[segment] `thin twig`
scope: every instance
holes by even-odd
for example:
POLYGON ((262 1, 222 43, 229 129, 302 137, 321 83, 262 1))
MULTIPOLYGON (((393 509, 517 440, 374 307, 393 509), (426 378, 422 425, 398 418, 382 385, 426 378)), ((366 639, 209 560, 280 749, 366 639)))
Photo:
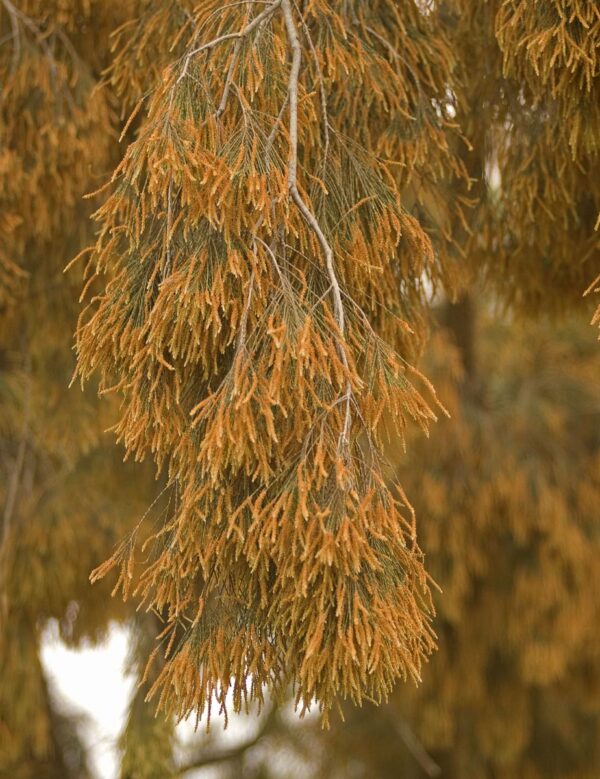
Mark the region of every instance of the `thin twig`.
MULTIPOLYGON (((335 319, 342 337, 337 339, 337 348, 340 359, 347 374, 349 373, 349 362, 344 341, 345 331, 345 316, 340 286, 335 269, 333 251, 317 219, 300 194, 297 184, 298 150, 298 90, 302 53, 297 29, 294 20, 290 0, 282 0, 281 5, 290 46, 292 50, 292 62, 288 85, 290 112, 289 132, 290 144, 288 172, 288 188, 292 198, 302 215, 317 237, 324 253, 328 275, 331 283, 335 319)), ((350 440, 352 387, 348 378, 344 395, 346 402, 345 420, 339 441, 339 448, 347 453, 350 440)))
POLYGON ((247 329, 247 325, 252 299, 255 275, 255 271, 252 270, 249 281, 247 299, 240 323, 240 327, 236 349, 236 353, 240 352, 245 348, 247 329))
POLYGON ((202 52, 213 48, 219 44, 231 40, 235 40, 240 41, 253 32, 259 25, 273 14, 281 4, 282 0, 275 0, 271 5, 259 14, 244 28, 240 31, 222 35, 194 49, 187 54, 184 61, 184 65, 176 83, 181 81, 187 74, 191 59, 196 55, 202 52))
POLYGON ((304 19, 301 15, 300 10, 294 0, 294 5, 300 17, 304 32, 309 44, 317 72, 320 93, 322 117, 324 144, 322 167, 322 178, 323 178, 327 163, 330 144, 330 137, 327 98, 323 75, 317 52, 315 47, 308 27, 304 19))
POLYGON ((15 19, 20 20, 24 26, 28 28, 37 38, 40 45, 45 51, 51 62, 55 66, 53 54, 41 29, 31 18, 15 7, 11 0, 0 0, 11 17, 11 27, 15 19))
POLYGON ((2 541, 0 550, 4 551, 9 535, 24 464, 28 441, 29 433, 31 410, 31 369, 28 361, 27 368, 27 376, 23 412, 23 417, 18 446, 13 469, 10 476, 3 516, 2 541))
POLYGON ((193 771, 231 761, 241 757, 248 751, 254 747, 264 738, 277 730, 279 723, 278 717, 279 711, 277 706, 273 706, 264 719, 256 735, 248 740, 229 748, 225 748, 219 751, 209 752, 196 758, 191 760, 177 769, 175 775, 179 777, 193 771))
POLYGON ((236 65, 239 57, 239 53, 242 45, 242 40, 238 39, 235 44, 222 95, 220 103, 215 114, 215 119, 218 119, 224 112, 226 107, 236 65))
POLYGON ((11 74, 15 73, 19 64, 21 48, 20 33, 19 29, 17 12, 14 6, 7 0, 2 0, 2 3, 9 15, 12 33, 13 47, 13 53, 11 69, 11 74))
POLYGON ((267 167, 269 164, 269 156, 282 120, 289 101, 289 92, 286 96, 279 113, 276 119, 273 127, 267 139, 266 146, 267 167))
POLYGON ((289 288, 289 281, 284 277, 276 257, 271 247, 261 238, 257 235, 253 236, 254 241, 258 241, 268 253, 271 259, 277 273, 281 281, 283 286, 289 288))
POLYGON ((171 240, 172 210, 172 176, 171 176, 168 187, 167 198, 167 216, 166 239, 166 260, 164 270, 162 276, 163 280, 168 277, 171 267, 171 250, 170 246, 171 240))
MULTIPOLYGON (((235 70, 239 57, 243 41, 243 38, 239 38, 236 42, 227 75, 220 103, 215 114, 215 119, 219 119, 226 109, 228 98, 232 83, 235 70)), ((249 0, 250 12, 252 11, 255 0, 249 0)), ((265 21, 268 16, 261 21, 265 21)))
POLYGON ((393 723, 396 731, 413 757, 428 777, 439 777, 441 774, 441 768, 428 753, 423 745, 418 739, 406 721, 394 719, 393 723))
POLYGON ((387 39, 370 26, 366 26, 366 30, 384 46, 396 60, 402 62, 410 72, 415 82, 417 89, 420 94, 422 93, 420 78, 411 65, 398 51, 387 39))

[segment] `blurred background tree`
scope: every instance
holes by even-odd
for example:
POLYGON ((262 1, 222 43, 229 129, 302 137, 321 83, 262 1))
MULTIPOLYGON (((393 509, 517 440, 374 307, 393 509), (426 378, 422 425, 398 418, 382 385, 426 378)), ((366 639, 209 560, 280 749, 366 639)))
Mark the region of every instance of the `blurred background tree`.
POLYGON ((115 159, 114 115, 106 94, 95 90, 108 48, 110 30, 125 11, 126 3, 95 3, 93 13, 88 3, 0 3, 0 199, 0 507, 0 776, 18 779, 60 779, 89 776, 86 752, 74 720, 63 713, 40 662, 40 638, 49 619, 57 620, 62 638, 70 645, 103 638, 111 620, 124 618, 131 611, 109 597, 110 586, 89 587, 89 571, 105 557, 146 507, 153 490, 151 474, 122 463, 122 457, 104 432, 114 421, 114 408, 96 398, 94 391, 68 390, 75 365, 71 341, 79 309, 80 275, 63 273, 67 260, 88 243, 92 234, 89 216, 92 206, 82 198, 94 183, 107 175, 115 159))
MULTIPOLYGON (((409 434, 407 456, 391 444, 386 455, 415 507, 428 570, 443 591, 435 596, 438 651, 425 667, 420 687, 400 686, 384 706, 344 707, 345 724, 334 718, 329 732, 268 707, 249 741, 225 750, 212 735, 182 760, 170 719, 158 718, 143 700, 154 675, 135 694, 121 743, 123 779, 157 779, 208 767, 228 777, 401 777, 591 779, 600 773, 600 665, 598 631, 600 477, 598 351, 585 321, 589 310, 581 296, 600 271, 597 223, 600 206, 600 10, 595 0, 457 0, 423 3, 369 3, 376 24, 369 43, 377 67, 396 69, 386 88, 406 85, 397 102, 368 102, 356 84, 346 129, 377 154, 404 162, 393 174, 405 208, 432 241, 436 261, 427 270, 439 299, 469 292, 456 306, 443 305, 423 365, 453 417, 435 426, 428 442, 409 434), (467 194, 464 171, 473 179, 467 194)), ((139 102, 167 73, 198 3, 151 0, 0 0, 0 504, 3 513, 0 540, 0 777, 87 777, 91 773, 76 722, 62 711, 39 662, 40 636, 49 619, 56 619, 66 643, 101 639, 113 619, 127 620, 133 631, 132 666, 140 680, 164 616, 135 617, 132 606, 108 597, 112 583, 89 587, 88 574, 145 515, 142 538, 169 509, 145 466, 124 464, 105 430, 118 421, 117 403, 67 387, 76 366, 71 346, 83 276, 77 263, 64 275, 65 264, 95 238, 89 215, 102 198, 81 199, 104 183, 145 120, 139 102), (121 147, 117 140, 126 118, 138 105, 121 147)), ((319 4, 300 3, 332 96, 331 117, 343 117, 344 81, 325 60, 331 39, 319 27, 319 4)), ((409 319, 425 340, 425 313, 419 296, 403 298, 395 312, 409 319)), ((367 28, 359 2, 345 2, 340 14, 367 28)), ((369 313, 382 333, 394 331, 384 307, 369 313)))

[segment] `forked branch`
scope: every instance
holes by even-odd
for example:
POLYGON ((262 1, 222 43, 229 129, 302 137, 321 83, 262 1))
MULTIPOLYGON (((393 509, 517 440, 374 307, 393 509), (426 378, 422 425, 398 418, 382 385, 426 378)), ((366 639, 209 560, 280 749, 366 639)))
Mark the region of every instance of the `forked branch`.
POLYGON ((186 55, 181 73, 178 78, 178 82, 182 80, 187 74, 191 60, 193 57, 202 52, 213 48, 219 44, 228 41, 235 40, 239 43, 256 29, 263 22, 272 16, 281 4, 282 0, 273 0, 275 1, 259 14, 240 31, 231 33, 224 34, 192 50, 186 55))

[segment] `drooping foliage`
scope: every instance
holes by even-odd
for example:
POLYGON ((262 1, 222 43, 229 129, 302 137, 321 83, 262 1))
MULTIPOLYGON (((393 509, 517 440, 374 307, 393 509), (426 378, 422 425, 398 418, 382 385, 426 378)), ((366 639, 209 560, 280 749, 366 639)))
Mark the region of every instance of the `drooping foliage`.
MULTIPOLYGON (((172 516, 152 544, 152 563, 143 571, 138 589, 147 604, 167 613, 170 656, 157 682, 162 704, 183 716, 195 708, 202 713, 214 695, 222 706, 232 686, 236 710, 268 688, 292 682, 304 707, 315 697, 326 710, 337 695, 380 699, 401 673, 419 678, 421 659, 434 645, 427 619, 428 591, 409 507, 385 482, 381 465, 382 412, 398 436, 412 419, 425 429, 434 416, 417 385, 436 401, 431 387, 411 364, 415 352, 413 327, 422 331, 424 277, 436 282, 443 272, 425 232, 401 204, 401 179, 428 174, 431 180, 461 170, 450 155, 444 133, 451 125, 443 110, 445 42, 410 2, 403 16, 395 3, 378 3, 376 12, 315 2, 304 15, 287 1, 264 6, 202 4, 168 44, 173 51, 139 109, 137 135, 114 174, 111 193, 97 213, 100 237, 86 267, 106 285, 83 314, 78 334, 79 372, 84 379, 98 367, 104 384, 124 397, 118 436, 139 460, 151 452, 159 469, 165 468, 173 498, 172 516), (409 72, 429 98, 413 106, 405 85, 409 72), (387 120, 408 129, 419 121, 401 145, 387 120), (418 37, 432 36, 422 48, 409 40, 408 23, 418 37), (394 57, 400 48, 409 64, 394 57)), ((128 540, 109 564, 122 563, 120 583, 127 592, 134 544, 128 540)), ((140 29, 165 29, 162 8, 158 20, 141 18, 122 47, 135 50, 140 29)), ((117 56, 109 77, 118 85, 126 82, 117 56)))
MULTIPOLYGON (((420 679, 422 662, 434 648, 431 599, 411 507, 385 463, 386 440, 409 440, 409 457, 426 458, 428 444, 414 439, 412 428, 427 429, 441 410, 429 381, 415 367, 427 335, 428 297, 443 290, 449 296, 483 278, 497 301, 530 316, 579 308, 583 291, 597 292, 600 122, 599 77, 600 10, 594 0, 302 1, 218 3, 213 0, 0 0, 0 500, 3 506, 0 570, 3 604, 0 655, 11 683, 0 688, 0 728, 9 734, 7 758, 0 737, 0 773, 21 762, 28 777, 56 754, 54 773, 67 770, 53 733, 64 733, 37 659, 40 630, 50 616, 63 621, 65 636, 96 635, 130 610, 84 584, 89 569, 108 557, 97 576, 120 567, 119 587, 165 621, 148 675, 151 697, 174 714, 205 713, 232 693, 234 710, 292 683, 302 708, 315 699, 326 713, 337 698, 381 700, 401 675, 420 679), (130 475, 101 434, 110 425, 132 459, 153 461, 160 478, 158 491, 130 475), (64 389, 75 369, 70 344, 81 286, 85 305, 77 331, 78 377, 101 382, 102 401, 64 389), (8 706, 24 678, 34 681, 16 710, 8 706)), ((153 731, 137 695, 123 744, 123 775, 149 778, 158 764, 170 770, 171 721, 159 731, 155 761, 139 761, 143 734, 153 731)), ((425 528, 444 507, 407 466, 405 485, 425 528)), ((463 412, 443 429, 460 439, 463 412)), ((443 371, 436 381, 457 410, 443 371)), ((445 588, 451 573, 432 565, 445 588)), ((585 656, 583 640, 570 647, 578 659, 585 656)), ((549 474, 557 448, 539 466, 549 474)))
MULTIPOLYGON (((442 769, 442 776, 544 779, 587 779, 595 774, 600 760, 600 657, 596 637, 599 620, 598 509, 600 502, 600 393, 597 381, 600 355, 584 323, 571 320, 554 327, 549 339, 546 324, 497 324, 482 312, 483 322, 474 325, 474 367, 453 385, 445 384, 451 376, 452 350, 442 341, 431 373, 452 410, 452 435, 444 422, 435 430, 434 453, 414 442, 412 462, 403 481, 413 493, 429 569, 444 590, 437 600, 439 648, 419 690, 398 689, 396 714, 409 719, 418 737, 442 769)), ((462 349, 465 336, 458 331, 458 344, 462 349)))
MULTIPOLYGON (((421 686, 399 685, 387 705, 345 709, 346 722, 334 722, 326 733, 316 725, 292 727, 287 745, 291 755, 302 755, 296 744, 311 743, 310 759, 297 775, 331 779, 353 776, 372 779, 443 777, 494 779, 593 779, 600 761, 600 661, 597 637, 599 606, 597 509, 600 504, 598 350, 583 321, 568 320, 547 337, 547 325, 499 324, 481 310, 478 322, 462 319, 460 326, 435 334, 425 363, 453 416, 434 428, 430 442, 411 441, 408 458, 400 450, 389 454, 401 470, 404 484, 414 497, 428 568, 444 589, 436 596, 438 649, 428 665, 421 686)), ((269 779, 280 779, 286 772, 271 768, 267 756, 262 770, 269 779)), ((257 758, 238 776, 252 779, 257 758)))

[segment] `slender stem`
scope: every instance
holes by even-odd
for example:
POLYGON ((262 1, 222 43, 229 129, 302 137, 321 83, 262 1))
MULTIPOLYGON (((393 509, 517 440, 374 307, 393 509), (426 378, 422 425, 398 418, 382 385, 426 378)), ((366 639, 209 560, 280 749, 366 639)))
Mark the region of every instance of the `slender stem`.
POLYGON ((235 44, 222 95, 220 103, 215 114, 215 118, 217 119, 224 113, 226 106, 233 79, 233 75, 237 64, 242 43, 242 39, 238 39, 235 44))
POLYGON ((2 3, 9 15, 12 33, 13 45, 13 56, 11 69, 11 73, 14 73, 17 69, 20 58, 21 46, 20 33, 19 29, 17 11, 9 0, 2 0, 2 3))
MULTIPOLYGON (((35 35, 40 46, 45 52, 48 58, 53 76, 56 77, 56 62, 54 56, 46 38, 41 28, 28 16, 21 11, 9 0, 0 0, 0 1, 10 16, 13 34, 16 28, 18 34, 18 24, 15 29, 16 20, 18 20, 35 35)), ((15 44, 19 49, 20 54, 20 39, 17 37, 15 44)), ((15 60, 12 65, 16 65, 15 60)))
POLYGON ((253 32, 259 25, 273 14, 281 4, 282 0, 276 0, 259 14, 248 24, 242 30, 237 32, 224 34, 192 50, 186 55, 183 68, 177 82, 181 81, 187 74, 191 59, 196 55, 202 52, 210 49, 223 42, 230 40, 235 40, 240 41, 253 32))
POLYGON ((241 319, 236 352, 239 353, 244 349, 246 344, 247 326, 253 293, 255 276, 255 272, 254 269, 251 273, 248 286, 247 298, 244 310, 241 319))
MULTIPOLYGON (((324 144, 322 168, 323 175, 325 171, 327 163, 330 145, 330 138, 327 97, 323 75, 317 52, 312 39, 309 28, 301 16, 301 21, 304 33, 308 41, 310 47, 318 77, 322 116, 324 144)), ((296 2, 294 0, 294 5, 299 15, 301 15, 296 2)))
MULTIPOLYGON (((345 316, 340 285, 336 274, 333 251, 317 219, 300 194, 297 184, 298 152, 298 91, 302 54, 302 50, 291 7, 290 0, 282 0, 281 5, 289 42, 292 52, 292 61, 288 85, 288 90, 290 111, 289 129, 290 145, 288 171, 288 188, 292 199, 308 224, 316 235, 324 253, 327 271, 331 286, 335 318, 342 338, 337 338, 337 350, 344 369, 349 373, 349 362, 344 341, 345 329, 345 316)), ((350 439, 352 386, 348 378, 343 398, 346 403, 345 419, 339 442, 340 449, 347 450, 350 439)))
POLYGON ((229 748, 224 748, 220 751, 208 752, 191 760, 186 764, 179 767, 175 772, 175 776, 180 777, 192 771, 196 771, 207 767, 229 762, 241 757, 247 752, 257 745, 263 738, 277 731, 279 724, 279 709, 274 705, 266 715, 256 735, 248 740, 229 748))
POLYGON ((289 287, 289 284, 283 275, 283 274, 276 257, 271 247, 261 238, 257 235, 254 235, 254 240, 259 242, 263 247, 266 251, 270 258, 279 277, 283 287, 289 287))
POLYGON ((170 245, 171 241, 172 211, 172 176, 171 176, 168 187, 167 200, 167 215, 166 238, 166 258, 165 267, 162 275, 164 280, 169 275, 171 268, 171 249, 170 245))
POLYGON ((22 426, 14 466, 11 472, 3 514, 3 524, 0 551, 4 550, 8 540, 11 525, 26 455, 29 435, 31 408, 31 369, 29 359, 27 365, 27 382, 25 392, 22 426))
POLYGON ((428 777, 437 777, 441 775, 441 768, 427 752, 423 745, 418 739, 406 721, 402 720, 398 721, 394 720, 394 726, 398 734, 413 757, 428 777))
POLYGON ((267 139, 266 146, 267 167, 269 164, 269 158, 270 152, 278 132, 280 124, 282 120, 289 101, 289 94, 286 94, 286 96, 279 113, 276 119, 273 127, 267 139))

